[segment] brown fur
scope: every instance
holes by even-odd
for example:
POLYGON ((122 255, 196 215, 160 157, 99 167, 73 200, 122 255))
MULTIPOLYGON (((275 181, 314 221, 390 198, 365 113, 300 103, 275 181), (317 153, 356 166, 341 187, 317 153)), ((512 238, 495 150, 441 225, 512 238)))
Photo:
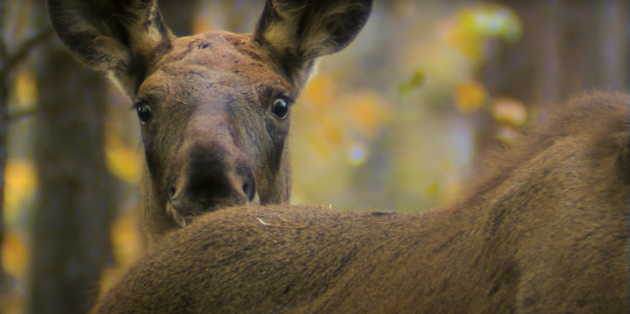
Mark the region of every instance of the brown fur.
POLYGON ((451 313, 628 313, 628 209, 629 203, 628 96, 623 94, 594 94, 575 98, 555 108, 540 126, 518 141, 511 149, 488 160, 468 196, 455 206, 414 214, 402 214, 375 212, 345 212, 322 207, 279 205, 262 207, 241 206, 205 214, 188 226, 166 237, 131 268, 101 300, 94 313, 451 313))
POLYGON ((152 242, 187 223, 195 216, 232 204, 275 204, 289 202, 291 185, 290 163, 287 142, 291 115, 280 117, 273 113, 274 101, 283 100, 290 104, 297 98, 312 72, 315 59, 342 50, 354 39, 366 22, 371 10, 372 0, 269 0, 253 34, 236 34, 220 31, 180 38, 175 38, 163 21, 155 0, 48 0, 49 15, 53 26, 62 42, 76 58, 94 69, 107 72, 130 99, 137 110, 150 110, 152 117, 141 125, 146 163, 142 183, 142 205, 143 223, 152 242))

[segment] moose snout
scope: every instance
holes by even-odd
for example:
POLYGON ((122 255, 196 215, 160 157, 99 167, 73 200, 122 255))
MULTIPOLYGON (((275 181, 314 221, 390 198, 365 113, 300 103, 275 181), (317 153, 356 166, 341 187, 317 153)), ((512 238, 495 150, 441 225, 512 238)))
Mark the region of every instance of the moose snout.
POLYGON ((187 163, 178 174, 178 178, 172 181, 172 184, 168 185, 168 192, 171 213, 177 222, 183 226, 188 224, 195 217, 222 207, 257 202, 258 198, 256 191, 256 180, 250 166, 241 158, 230 158, 229 154, 219 154, 216 149, 210 151, 198 149, 189 152, 187 163))

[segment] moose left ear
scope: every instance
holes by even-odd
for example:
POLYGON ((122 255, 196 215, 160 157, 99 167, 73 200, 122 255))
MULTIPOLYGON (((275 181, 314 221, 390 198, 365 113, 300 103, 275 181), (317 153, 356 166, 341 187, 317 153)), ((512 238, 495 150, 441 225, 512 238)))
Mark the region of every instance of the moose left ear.
POLYGON ((304 85, 311 69, 314 60, 322 56, 335 53, 343 49, 353 41, 366 23, 371 12, 373 0, 267 0, 261 17, 254 32, 254 37, 262 46, 266 46, 289 80, 300 87, 304 85))
POLYGON ((65 47, 79 60, 93 69, 109 73, 113 79, 128 97, 132 98, 145 75, 146 69, 156 60, 155 49, 161 45, 169 44, 172 39, 173 35, 163 22, 156 0, 47 0, 48 11, 51 23, 56 33, 65 47))

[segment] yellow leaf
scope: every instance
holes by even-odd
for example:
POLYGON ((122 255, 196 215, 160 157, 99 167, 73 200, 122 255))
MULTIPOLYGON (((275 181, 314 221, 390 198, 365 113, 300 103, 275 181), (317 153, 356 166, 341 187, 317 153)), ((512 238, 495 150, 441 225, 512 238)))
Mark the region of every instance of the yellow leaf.
POLYGON ((391 3, 393 7, 393 10, 398 17, 402 19, 415 18, 416 11, 419 4, 413 1, 396 1, 391 3))
POLYGON ((15 85, 14 90, 17 100, 17 104, 20 106, 26 106, 34 104, 37 98, 37 87, 35 74, 29 70, 22 70, 17 73, 15 81, 15 85))
POLYGON ((26 267, 29 256, 25 241, 20 238, 15 232, 8 232, 4 238, 2 249, 2 264, 6 272, 16 278, 22 279, 25 274, 26 267))
POLYGON ((458 16, 458 22, 459 26, 471 34, 477 34, 487 36, 499 37, 511 41, 518 39, 521 34, 521 22, 516 13, 507 6, 494 4, 482 4, 471 9, 466 9, 460 12, 458 16))
POLYGON ((517 100, 509 98, 499 98, 494 101, 492 108, 492 114, 495 119, 502 122, 508 123, 514 126, 520 126, 526 123, 527 119, 527 110, 524 104, 517 100))
POLYGON ((140 179, 140 165, 141 165, 139 157, 135 150, 127 146, 119 139, 112 136, 107 136, 105 150, 108 170, 113 174, 126 181, 132 184, 138 184, 140 179))
POLYGON ((99 297, 103 295, 107 291, 114 286, 114 285, 125 273, 126 268, 124 266, 119 268, 110 268, 104 269, 101 273, 99 284, 99 290, 100 294, 99 297))
POLYGON ((470 113, 475 111, 485 103, 487 98, 487 94, 486 90, 482 84, 476 81, 472 81, 470 82, 462 83, 457 86, 456 93, 456 105, 459 110, 466 113, 470 113))
POLYGON ((326 144, 321 138, 321 137, 316 134, 311 133, 307 133, 306 136, 308 140, 308 142, 314 149, 323 159, 327 159, 330 155, 330 150, 326 144))
POLYGON ((454 170, 452 164, 447 161, 441 161, 440 164, 441 168, 447 172, 450 172, 454 170))
POLYGON ((459 51, 465 56, 472 60, 476 61, 480 61, 482 56, 484 42, 484 38, 477 34, 472 34, 468 32, 460 27, 455 26, 454 28, 450 29, 446 35, 446 42, 452 47, 459 51))
POLYGON ((434 196, 438 194, 440 186, 440 183, 436 181, 428 186, 426 192, 427 195, 430 196, 434 196))
POLYGON ((117 261, 122 265, 130 265, 138 256, 140 252, 141 238, 138 228, 138 223, 136 217, 132 215, 124 215, 116 220, 111 227, 112 240, 114 255, 117 261))
POLYGON ((12 289, 12 291, 10 290, 4 295, 0 297, 0 313, 7 314, 23 314, 25 306, 24 305, 24 298, 21 296, 22 292, 17 289, 12 289))
POLYGON ((498 133, 496 137, 502 142, 508 144, 512 144, 518 135, 517 131, 515 130, 511 127, 507 125, 504 125, 499 128, 498 133))
POLYGON ((137 218, 133 215, 126 214, 116 219, 112 225, 111 230, 112 242, 114 257, 119 267, 106 269, 102 273, 99 283, 101 292, 107 291, 124 275, 125 271, 141 254, 141 234, 137 227, 138 223, 137 218))
POLYGON ((457 181, 456 181, 445 185, 445 186, 443 190, 440 194, 441 195, 440 200, 442 204, 446 204, 457 200, 461 194, 463 187, 461 183, 457 181))
POLYGON ((335 86, 336 81, 333 75, 329 73, 320 73, 311 79, 300 98, 304 101, 312 103, 314 107, 319 109, 325 107, 332 106, 334 103, 334 99, 336 91, 335 86))
POLYGON ((398 87, 400 93, 403 94, 407 93, 416 88, 420 87, 425 81, 426 76, 424 71, 420 70, 413 72, 409 79, 398 87))
POLYGON ((36 176, 33 164, 28 161, 20 160, 9 160, 6 165, 5 170, 5 213, 4 213, 7 223, 11 223, 16 220, 19 214, 20 204, 27 199, 32 198, 36 185, 36 176))
POLYGON ((210 19, 204 18, 195 18, 194 20, 193 18, 192 29, 192 34, 204 33, 209 32, 211 31, 213 27, 210 19))
POLYGON ((339 125, 328 119, 328 121, 322 125, 323 129, 322 130, 323 135, 323 139, 327 140, 333 147, 337 147, 342 144, 343 137, 343 133, 339 125))
POLYGON ((488 37, 497 37, 511 41, 517 40, 521 35, 521 23, 517 15, 509 7, 498 5, 491 5, 483 4, 475 7, 465 9, 458 13, 448 31, 446 38, 448 44, 458 50, 470 59, 478 62, 482 60, 485 42, 488 37))
POLYGON ((342 103, 350 106, 352 117, 357 124, 358 131, 362 133, 365 137, 370 137, 374 136, 381 126, 389 117, 390 112, 382 104, 377 94, 370 92, 362 92, 346 97, 342 103))

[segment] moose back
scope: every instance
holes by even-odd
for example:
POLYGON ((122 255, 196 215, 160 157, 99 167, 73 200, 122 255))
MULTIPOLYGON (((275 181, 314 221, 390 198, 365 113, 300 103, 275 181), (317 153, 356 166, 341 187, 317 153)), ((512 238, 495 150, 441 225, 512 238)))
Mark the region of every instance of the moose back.
POLYGON ((349 212, 314 206, 243 206, 224 209, 198 217, 193 223, 166 237, 133 266, 99 302, 93 313, 440 313, 628 313, 628 244, 629 174, 628 95, 615 93, 583 95, 556 106, 542 124, 520 139, 507 151, 487 156, 469 188, 467 197, 452 206, 415 214, 376 212, 349 212))

